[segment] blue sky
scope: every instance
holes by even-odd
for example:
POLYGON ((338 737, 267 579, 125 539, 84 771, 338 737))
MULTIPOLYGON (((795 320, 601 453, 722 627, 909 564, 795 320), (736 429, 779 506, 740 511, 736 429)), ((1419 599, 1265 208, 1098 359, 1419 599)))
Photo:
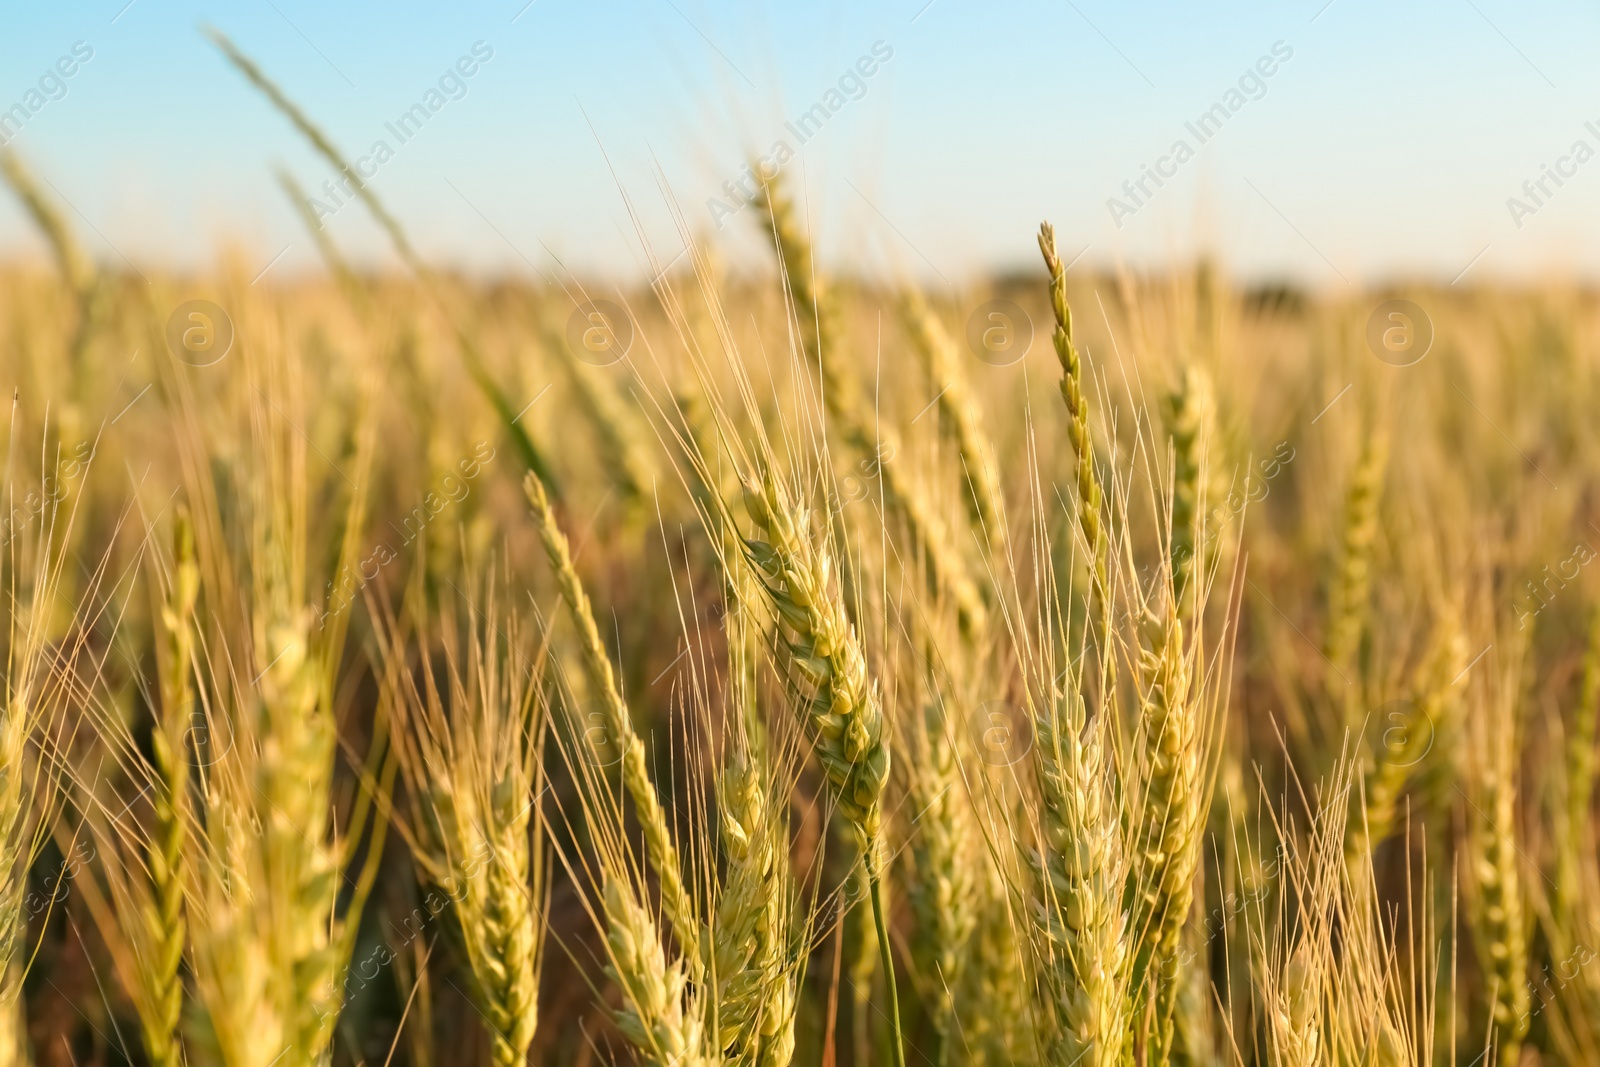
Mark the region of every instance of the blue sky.
MULTIPOLYGON (((1419 274, 1447 280, 1600 273, 1600 159, 1562 164, 1570 175, 1532 201, 1521 189, 1583 140, 1600 151, 1600 69, 1592 61, 1600 10, 1561 2, 1528 9, 1505 0, 1240 4, 910 0, 776 4, 759 0, 501 0, 439 4, 255 0, 202 4, 175 0, 13 6, 0 42, 0 111, 23 102, 80 40, 94 52, 10 141, 56 187, 97 256, 146 264, 206 265, 224 249, 286 274, 316 266, 314 252, 272 176, 283 165, 313 190, 333 174, 199 34, 200 22, 214 23, 254 57, 354 158, 382 139, 394 150, 372 182, 428 257, 478 271, 528 274, 556 267, 627 277, 679 253, 678 223, 725 244, 732 260, 754 248, 752 212, 723 217, 707 206, 753 149, 763 154, 781 137, 798 151, 783 169, 801 183, 826 256, 837 265, 959 283, 991 268, 1033 264, 1032 233, 1041 217, 1055 220, 1063 249, 1089 263, 1147 266, 1208 249, 1244 277, 1282 275, 1333 288, 1419 274), (403 145, 384 127, 417 102, 478 42, 494 55, 403 145), (1185 126, 1226 96, 1280 41, 1285 59, 1203 145, 1185 126), (839 106, 803 145, 784 127, 828 95, 877 45, 893 54, 832 99, 839 106), (1170 177, 1133 201, 1121 188, 1163 159, 1170 177), (1169 155, 1180 138, 1195 150, 1180 166, 1169 155), (1508 197, 1537 209, 1514 220, 1508 197)), ((383 263, 389 253, 358 207, 325 223, 354 257, 383 263)), ((0 255, 40 247, 10 199, 0 204, 0 255)))

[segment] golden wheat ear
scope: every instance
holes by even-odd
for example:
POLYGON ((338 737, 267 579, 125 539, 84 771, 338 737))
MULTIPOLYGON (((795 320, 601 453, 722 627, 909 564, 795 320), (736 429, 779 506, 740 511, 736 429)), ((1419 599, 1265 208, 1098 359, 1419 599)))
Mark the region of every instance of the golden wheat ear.
MULTIPOLYGON (((464 627, 453 610, 443 611, 437 624, 420 617, 415 636, 424 648, 423 665, 414 664, 408 637, 391 619, 380 645, 384 666, 385 701, 395 712, 397 758, 418 811, 417 825, 409 832, 413 855, 435 890, 447 898, 473 980, 474 999, 490 1031, 491 1060, 499 1067, 525 1063, 538 1024, 538 987, 546 927, 548 888, 542 800, 544 791, 543 754, 546 721, 542 697, 542 658, 525 637, 523 623, 501 605, 504 598, 489 578, 480 597, 483 623, 475 607, 464 627), (426 653, 439 648, 445 665, 438 680, 426 653)), ((413 597, 419 616, 426 597, 413 597)))
POLYGON ((524 481, 524 490, 531 504, 548 560, 578 632, 579 644, 586 670, 600 698, 608 737, 621 753, 623 781, 644 832, 650 863, 660 881, 663 907, 690 965, 698 967, 701 934, 695 908, 683 880, 683 869, 672 830, 648 770, 643 743, 634 729, 629 709, 618 688, 610 658, 600 636, 590 602, 574 564, 567 539, 558 522, 545 487, 536 474, 530 470, 524 481))

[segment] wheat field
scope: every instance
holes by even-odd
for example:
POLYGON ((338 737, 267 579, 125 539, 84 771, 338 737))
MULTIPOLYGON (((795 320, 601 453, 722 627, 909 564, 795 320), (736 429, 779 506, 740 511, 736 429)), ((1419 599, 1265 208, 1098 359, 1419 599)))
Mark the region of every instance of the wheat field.
POLYGON ((1323 294, 1237 286, 1207 261, 1150 274, 1068 269, 1046 222, 1033 269, 954 292, 855 277, 813 261, 803 186, 768 168, 743 223, 768 252, 761 269, 728 268, 716 243, 683 226, 692 253, 636 288, 474 282, 429 265, 330 140, 249 58, 215 35, 233 65, 349 182, 407 269, 364 273, 307 217, 327 268, 318 278, 256 285, 241 257, 207 276, 146 275, 94 259, 29 161, 7 153, 3 175, 56 257, 0 271, 0 364, 13 385, 4 481, 5 701, 0 710, 0 1064, 571 1064, 1510 1065, 1600 1063, 1600 855, 1594 802, 1600 683, 1599 499, 1600 304, 1580 287, 1430 286, 1323 294))

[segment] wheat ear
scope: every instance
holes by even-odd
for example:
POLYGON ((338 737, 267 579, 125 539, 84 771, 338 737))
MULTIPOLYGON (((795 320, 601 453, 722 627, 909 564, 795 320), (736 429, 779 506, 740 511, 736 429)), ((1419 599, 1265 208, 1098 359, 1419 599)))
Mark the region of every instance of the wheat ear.
POLYGON ((4 974, 0 976, 0 1000, 0 1067, 27 1067, 31 1062, 28 1045, 25 1006, 20 994, 22 980, 20 964, 12 963, 4 974))
POLYGON ((617 1016, 618 1027, 644 1058, 655 1067, 709 1067, 716 1060, 705 1051, 705 1037, 694 999, 685 1010, 686 979, 681 958, 668 965, 661 947, 660 936, 649 913, 635 900, 621 878, 607 875, 604 891, 604 911, 607 923, 608 972, 623 991, 624 1004, 617 1016))
POLYGON ((1600 718, 1600 605, 1593 610, 1583 664, 1578 702, 1567 748, 1568 812, 1569 830, 1576 855, 1587 855, 1593 839, 1590 815, 1596 771, 1597 722, 1600 718))
POLYGON ((55 557, 48 530, 34 552, 38 560, 24 563, 13 536, 10 582, 14 591, 6 607, 5 624, 9 641, 4 674, 4 697, 0 707, 0 1058, 26 1064, 28 1051, 21 983, 31 960, 24 952, 29 916, 24 913, 29 870, 46 840, 60 801, 61 761, 53 739, 82 640, 68 638, 57 644, 48 636, 55 619, 64 551, 55 557), (31 578, 31 589, 21 590, 24 577, 31 578))
POLYGON ((1438 621, 1428 657, 1418 670, 1412 699, 1388 721, 1376 725, 1382 732, 1372 752, 1372 764, 1364 781, 1365 815, 1360 824, 1353 820, 1346 828, 1346 856, 1353 872, 1358 871, 1370 852, 1397 830, 1400 800, 1407 785, 1440 736, 1450 736, 1457 702, 1454 686, 1465 664, 1465 638, 1454 618, 1446 616, 1438 621))
POLYGON ((787 668, 805 717, 803 723, 839 810, 860 841, 870 886, 875 924, 890 997, 895 1063, 905 1067, 894 970, 884 912, 882 889, 881 807, 890 767, 890 755, 878 693, 868 677, 865 657, 836 586, 825 539, 814 536, 806 510, 793 508, 769 466, 762 467, 758 481, 745 483, 745 508, 765 537, 747 540, 747 553, 788 637, 787 668))
MULTIPOLYGON (((719 781, 719 834, 726 863, 713 929, 713 956, 717 986, 716 1017, 718 1044, 739 1067, 787 1067, 793 1057, 797 989, 790 962, 789 933, 792 897, 784 797, 777 786, 757 697, 761 630, 737 588, 729 591, 733 607, 728 614, 729 684, 739 741, 730 743, 731 753, 719 781)), ((730 585, 748 585, 749 571, 736 556, 727 562, 736 569, 730 585)))
POLYGON ((578 402, 578 406, 594 431, 598 457, 610 484, 621 493, 630 515, 636 512, 651 490, 655 477, 650 455, 641 447, 629 417, 610 382, 601 377, 602 371, 578 361, 560 336, 547 336, 546 347, 559 351, 578 402))
POLYGON ((151 1016, 140 1015, 147 1051, 154 1067, 176 1067, 182 1061, 179 1031, 184 997, 179 969, 187 937, 182 864, 188 839, 189 803, 189 761, 187 743, 194 712, 192 665, 194 654, 193 618, 199 586, 193 528, 186 511, 179 511, 174 526, 174 567, 169 595, 159 614, 167 656, 162 668, 160 717, 151 737, 157 777, 153 805, 155 826, 147 857, 153 894, 152 951, 148 979, 151 1016))
POLYGON ((432 832, 420 834, 412 852, 429 879, 452 899, 478 1004, 490 1030, 492 1062, 498 1067, 525 1064, 538 1021, 537 995, 544 936, 545 871, 544 826, 539 801, 543 791, 542 761, 545 718, 539 714, 536 691, 541 663, 530 667, 516 618, 501 620, 492 588, 484 615, 495 622, 488 634, 473 630, 468 657, 463 665, 455 648, 453 618, 440 628, 446 659, 444 692, 430 673, 421 692, 412 682, 397 632, 382 644, 387 668, 386 685, 399 709, 402 728, 396 739, 400 763, 423 810, 419 823, 432 832))
POLYGON ((922 493, 904 471, 903 449, 895 432, 879 422, 852 375, 840 364, 833 306, 815 272, 812 251, 790 200, 773 181, 764 184, 765 217, 780 258, 801 325, 800 332, 806 355, 819 369, 825 406, 849 443, 880 482, 885 510, 899 518, 908 532, 911 552, 921 557, 926 583, 931 593, 945 598, 955 607, 963 634, 972 639, 981 631, 988 611, 963 559, 951 544, 946 526, 926 504, 922 493))
POLYGON ((910 770, 909 802, 915 821, 910 840, 911 867, 907 895, 920 935, 914 945, 927 990, 924 997, 938 1043, 937 1064, 949 1063, 955 1054, 957 1019, 954 991, 959 988, 975 922, 972 831, 956 750, 944 700, 935 698, 927 709, 922 730, 916 736, 916 758, 910 770))
POLYGON ((718 1045, 728 1051, 728 1062, 746 1067, 785 1067, 793 1059, 796 989, 787 965, 789 907, 787 842, 774 834, 782 827, 763 786, 761 763, 737 754, 723 774, 719 789, 720 836, 728 869, 717 905, 714 950, 717 984, 718 1045))
POLYGON ((1469 820, 1469 854, 1474 891, 1471 896, 1474 938, 1489 997, 1494 1041, 1500 1067, 1516 1067, 1530 1022, 1527 971, 1528 959, 1522 893, 1517 865, 1515 794, 1509 751, 1484 754, 1487 758, 1469 820))
POLYGON ((1196 564, 1195 553, 1207 549, 1200 520, 1207 498, 1207 472, 1209 441, 1214 416, 1212 393, 1208 376, 1196 364, 1188 363, 1183 367, 1178 384, 1167 399, 1168 423, 1173 443, 1174 457, 1169 550, 1180 619, 1191 619, 1193 603, 1190 587, 1196 564))
MULTIPOLYGON (((1330 617, 1326 651, 1328 659, 1340 673, 1347 673, 1357 656, 1366 622, 1370 594, 1372 555, 1378 527, 1378 507, 1387 457, 1386 442, 1381 433, 1374 433, 1365 441, 1346 494, 1340 556, 1330 600, 1330 617)), ((1352 729, 1359 727, 1359 722, 1346 723, 1352 729)))
POLYGON ((1168 597, 1161 609, 1144 609, 1139 664, 1140 683, 1139 766, 1144 774, 1132 867, 1133 925, 1139 945, 1132 972, 1129 995, 1143 1004, 1147 982, 1155 986, 1147 1054, 1150 1062, 1162 1062, 1171 1048, 1179 962, 1179 936, 1191 904, 1207 803, 1204 759, 1205 731, 1175 603, 1168 597))
POLYGON ((351 165, 328 137, 282 90, 252 59, 242 53, 224 33, 207 25, 202 30, 230 63, 288 119, 322 157, 339 173, 383 229, 404 261, 420 275, 427 274, 425 266, 408 241, 400 224, 381 204, 357 168, 351 165))
POLYGON ((16 152, 8 149, 0 152, 0 173, 18 197, 31 219, 43 234, 51 247, 61 274, 78 302, 78 320, 69 351, 70 363, 75 367, 80 364, 105 302, 105 295, 99 274, 92 260, 83 250, 57 206, 39 185, 35 177, 16 152))
POLYGON ((969 514, 995 552, 1004 552, 1006 533, 1001 508, 1002 496, 994 464, 993 449, 983 429, 978 406, 955 357, 953 344, 943 324, 916 287, 908 287, 903 298, 903 313, 934 389, 942 422, 955 446, 963 468, 969 514))
POLYGON ((589 599, 575 568, 566 536, 559 525, 542 481, 530 470, 523 485, 533 509, 545 551, 575 625, 587 672, 599 695, 608 736, 621 755, 623 783, 628 792, 644 834, 648 856, 659 881, 663 909, 678 938, 685 957, 692 961, 698 960, 699 930, 694 908, 684 884, 678 850, 647 767, 643 743, 634 730, 629 710, 618 688, 609 656, 601 639, 589 599))
POLYGON ((337 935, 342 925, 335 919, 340 875, 339 857, 327 837, 336 741, 332 709, 321 700, 319 671, 309 643, 310 612, 270 614, 258 633, 263 664, 259 685, 262 748, 257 787, 267 810, 261 812, 270 906, 279 909, 279 959, 292 976, 292 1000, 286 1013, 292 1020, 296 1060, 315 1063, 329 1046, 342 997, 338 984, 337 935))
POLYGON ((1089 725, 1080 696, 1075 691, 1052 696, 1052 708, 1035 716, 1035 770, 1040 796, 1039 825, 1041 840, 1031 859, 1035 883, 1033 913, 1042 939, 1043 986, 1054 1023, 1055 1062, 1081 1064, 1085 1067, 1112 1067, 1124 1055, 1128 1018, 1125 984, 1128 959, 1128 920, 1121 901, 1129 860, 1113 794, 1107 716, 1099 716, 1089 725))
POLYGON ((1063 372, 1060 388, 1069 415, 1068 435, 1074 450, 1079 523, 1090 555, 1092 592, 1097 613, 1108 611, 1108 546, 1104 526, 1103 492, 1095 468, 1082 361, 1074 342, 1071 311, 1066 298, 1065 268, 1058 255, 1053 227, 1046 221, 1039 227, 1038 244, 1050 278, 1049 293, 1054 319, 1052 342, 1063 372))
POLYGON ((1018 961, 1024 958, 1025 947, 1018 935, 1017 919, 1012 910, 1004 877, 995 862, 986 857, 979 871, 976 926, 970 939, 970 958, 964 968, 963 1003, 969 1007, 961 1019, 962 1041, 972 1067, 1009 1067, 1026 1061, 1025 1050, 1033 1043, 1027 1028, 1018 1022, 1029 1019, 1028 993, 1018 961))
POLYGON ((23 960, 19 951, 27 928, 23 908, 28 869, 42 840, 35 830, 31 809, 37 787, 53 790, 56 784, 28 774, 28 743, 36 721, 25 696, 11 696, 0 713, 0 1067, 28 1063, 26 1028, 22 997, 23 960))

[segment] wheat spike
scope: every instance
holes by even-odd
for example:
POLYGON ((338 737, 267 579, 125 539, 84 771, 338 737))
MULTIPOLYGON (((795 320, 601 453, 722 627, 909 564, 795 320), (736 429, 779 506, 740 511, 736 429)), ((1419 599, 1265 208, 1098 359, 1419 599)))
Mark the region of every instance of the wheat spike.
POLYGON ((969 514, 996 553, 1004 552, 1006 533, 1001 508, 1002 496, 994 463, 992 445, 982 427, 980 411, 955 357, 954 346, 937 314, 930 308, 919 289, 908 286, 902 299, 903 312, 931 383, 936 390, 942 426, 946 428, 961 460, 969 514))
POLYGON ((833 580, 833 562, 824 542, 809 529, 809 513, 791 507, 782 488, 768 468, 759 482, 745 485, 745 506, 765 538, 746 541, 749 557, 789 637, 791 678, 805 695, 805 725, 842 814, 863 843, 876 843, 880 830, 882 793, 889 774, 890 752, 883 734, 883 717, 877 692, 868 679, 864 655, 833 580))
POLYGON ((1178 384, 1167 399, 1168 423, 1173 442, 1174 456, 1169 551, 1180 618, 1192 618, 1191 581, 1195 571, 1197 552, 1208 550, 1200 520, 1208 499, 1208 455, 1213 418, 1213 401, 1209 378, 1196 364, 1185 363, 1178 384))
POLYGON ((1596 771, 1597 722, 1600 718, 1600 604, 1592 610, 1589 634, 1583 662, 1579 695, 1567 748, 1568 818, 1574 854, 1586 855, 1593 840, 1590 815, 1596 771))
POLYGON ((538 663, 531 667, 516 618, 503 619, 492 587, 484 614, 492 622, 486 632, 474 627, 465 659, 456 647, 454 618, 449 616, 439 630, 447 661, 443 686, 429 673, 420 692, 410 677, 401 635, 393 630, 382 646, 387 663, 386 684, 399 711, 398 759, 419 801, 421 827, 413 853, 429 879, 452 900, 478 1005, 489 1027, 492 1061, 499 1067, 525 1063, 538 1021, 537 995, 545 926, 544 833, 539 798, 543 791, 542 754, 544 719, 537 706, 538 663))
POLYGON ((1315 951, 1303 940, 1291 955, 1278 979, 1270 1012, 1270 1022, 1281 1063, 1286 1067, 1317 1067, 1321 1053, 1322 993, 1315 951))
POLYGON ((804 716, 803 723, 840 813, 852 829, 861 848, 891 1006, 893 1056, 898 1067, 904 1067, 896 985, 883 904, 881 820, 883 795, 890 768, 890 755, 878 691, 868 678, 864 654, 836 585, 826 539, 812 533, 808 511, 792 507, 769 465, 764 465, 757 481, 744 484, 745 510, 765 536, 746 540, 747 553, 787 635, 789 679, 804 716))
POLYGON ((1040 843, 1031 860, 1035 880, 1034 919, 1041 933, 1045 991, 1055 1023, 1053 1062, 1111 1067, 1123 1057, 1128 1021, 1125 987, 1129 948, 1128 917, 1123 910, 1122 887, 1128 875, 1128 857, 1111 787, 1112 774, 1105 716, 1088 725, 1080 696, 1073 691, 1056 696, 1050 711, 1035 716, 1035 767, 1040 795, 1040 843))
POLYGON ((1108 546, 1104 528, 1104 507, 1102 489, 1095 468, 1082 361, 1074 342, 1071 311, 1066 299, 1065 269, 1057 252, 1053 227, 1047 221, 1040 226, 1038 244, 1050 277, 1049 290, 1054 320, 1052 342, 1063 372, 1060 388, 1069 415, 1068 434, 1074 450, 1079 523, 1089 554, 1095 615, 1108 610, 1108 546))
MULTIPOLYGON (((1365 441, 1346 494, 1341 551, 1330 600, 1330 619, 1326 651, 1328 659, 1338 671, 1347 674, 1358 653, 1366 623, 1370 594, 1372 555, 1378 528, 1378 506, 1387 459, 1387 442, 1381 433, 1374 433, 1365 441)), ((1349 722, 1352 728, 1360 726, 1358 722, 1349 722)))
POLYGON ((533 471, 528 472, 523 486, 533 508, 547 557, 577 629, 586 669, 599 696, 609 738, 622 756, 622 777, 645 837, 650 863, 659 880, 663 907, 687 959, 698 959, 699 933, 695 910, 683 881, 681 864, 673 836, 646 765, 643 742, 634 730, 629 710, 617 687, 614 671, 596 625, 590 603, 573 562, 568 541, 558 523, 543 484, 533 471))
POLYGON ((972 950, 964 971, 962 1004, 967 1007, 960 1015, 963 1044, 974 1067, 1008 1067, 1028 1061, 1032 1037, 1019 1021, 1031 1021, 1027 991, 1019 964, 1026 950, 1016 926, 1003 876, 994 863, 985 860, 979 870, 975 929, 969 942, 972 950))
POLYGON ((559 351, 580 408, 594 432, 598 446, 597 454, 609 482, 619 491, 630 514, 637 512, 650 493, 655 481, 655 474, 650 456, 641 447, 630 421, 630 414, 621 403, 611 383, 604 378, 602 369, 588 366, 575 357, 561 337, 552 336, 546 339, 546 347, 559 351))
POLYGON ((1484 976, 1498 1060, 1501 1067, 1516 1067, 1530 1023, 1526 933, 1516 842, 1515 787, 1511 776, 1509 751, 1488 755, 1470 818, 1468 852, 1474 891, 1471 896, 1474 925, 1474 941, 1484 976))
POLYGON ((12 964, 5 975, 0 977, 0 983, 4 988, 0 993, 0 1067, 27 1067, 31 1060, 26 1031, 26 1017, 20 991, 22 979, 19 965, 12 964))
POLYGON ((1451 736, 1458 702, 1453 689, 1466 663, 1465 636, 1452 615, 1439 619, 1427 659, 1418 667, 1413 697, 1399 713, 1399 718, 1374 725, 1382 732, 1372 752, 1372 764, 1365 779, 1365 818, 1359 823, 1352 821, 1346 831, 1347 860, 1357 866, 1397 829, 1402 793, 1440 736, 1451 736))
POLYGON ((667 965, 655 923, 619 878, 607 877, 604 889, 604 911, 607 922, 608 972, 623 990, 624 1004, 617 1017, 618 1026, 646 1061, 656 1067, 709 1067, 715 1060, 706 1053, 704 1029, 699 1016, 699 998, 686 996, 687 983, 681 960, 667 965))
POLYGON ((188 735, 193 723, 194 701, 191 671, 194 652, 193 616, 199 587, 193 529, 187 513, 179 511, 174 530, 174 568, 169 596, 161 611, 161 624, 167 647, 161 682, 161 714, 151 739, 158 779, 154 792, 155 829, 147 857, 154 900, 149 986, 150 1011, 140 1013, 147 1053, 155 1067, 176 1067, 182 1061, 179 1032, 183 1003, 183 987, 179 970, 187 934, 184 906, 183 866, 190 817, 188 735))
POLYGON ((794 1055, 793 1028, 796 990, 788 966, 787 926, 790 908, 786 840, 774 838, 781 827, 763 788, 762 767, 753 760, 737 754, 721 777, 720 835, 728 869, 717 908, 714 943, 717 984, 718 1041, 731 1063, 753 1067, 786 1067, 794 1055))
POLYGON ((963 559, 951 544, 945 524, 928 508, 922 493, 902 468, 904 451, 895 431, 879 422, 856 381, 841 364, 834 321, 836 313, 815 272, 812 252, 792 203, 774 181, 766 181, 763 202, 768 230, 775 242, 799 319, 802 344, 809 359, 819 368, 825 405, 846 439, 880 481, 885 509, 900 519, 909 534, 909 553, 921 558, 929 591, 946 599, 956 608, 962 632, 971 638, 979 634, 988 611, 963 559))
POLYGON ((1138 943, 1129 995, 1142 1003, 1147 981, 1154 985, 1148 1055, 1153 1062, 1162 1062, 1171 1047, 1179 961, 1179 935, 1191 905, 1195 870, 1200 859, 1201 831, 1207 807, 1204 749, 1204 729, 1181 624, 1177 619, 1169 598, 1163 610, 1145 609, 1140 654, 1141 703, 1139 739, 1143 780, 1132 865, 1133 925, 1138 943))
MULTIPOLYGON (((728 620, 729 674, 736 738, 719 782, 719 834, 727 866, 717 905, 713 944, 717 992, 716 1014, 719 1044, 728 1060, 743 1067, 787 1067, 794 1054, 794 1020, 797 992, 789 942, 793 899, 784 798, 777 784, 758 703, 757 659, 760 647, 760 629, 750 609, 734 590, 728 620)), ((748 571, 735 559, 729 561, 748 579, 748 571)))
POLYGON ((975 924, 972 831, 957 755, 944 701, 934 698, 925 712, 923 729, 916 734, 916 757, 911 767, 908 801, 916 820, 911 833, 908 898, 920 935, 913 948, 923 974, 928 1009, 938 1042, 937 1063, 950 1062, 958 1042, 955 991, 960 987, 971 934, 975 924))

